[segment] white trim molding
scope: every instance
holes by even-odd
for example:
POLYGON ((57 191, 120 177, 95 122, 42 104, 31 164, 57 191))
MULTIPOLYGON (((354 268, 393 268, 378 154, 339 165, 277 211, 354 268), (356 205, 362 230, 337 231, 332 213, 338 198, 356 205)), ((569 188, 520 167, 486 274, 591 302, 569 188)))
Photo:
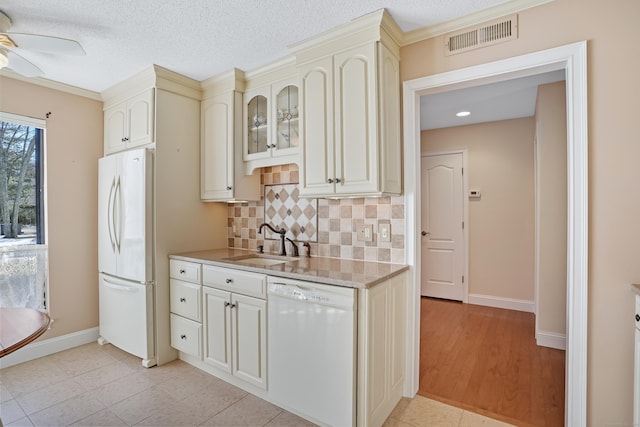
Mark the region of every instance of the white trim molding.
POLYGON ((419 386, 420 333, 420 186, 420 97, 426 94, 479 85, 556 70, 565 70, 567 93, 567 140, 568 206, 567 267, 568 271, 567 292, 565 426, 587 426, 587 370, 588 248, 588 182, 587 41, 576 43, 443 73, 403 82, 404 171, 406 220, 406 258, 409 265, 409 282, 413 288, 408 291, 407 320, 408 329, 405 396, 415 396, 419 386))
POLYGON ((556 349, 561 350, 566 350, 566 335, 552 332, 542 331, 536 331, 536 342, 538 346, 542 346, 556 349))
POLYGON ((26 346, 0 359, 0 369, 5 368, 59 352, 75 347, 93 342, 97 340, 99 335, 99 328, 96 327, 41 341, 37 341, 26 346))
POLYGON ((472 304, 485 306, 504 309, 534 313, 535 305, 534 301, 507 298, 488 295, 474 294, 468 294, 468 303, 472 304))
POLYGON ((103 101, 100 93, 80 88, 40 77, 25 77, 8 69, 5 68, 0 71, 0 77, 5 77, 17 80, 55 90, 87 98, 98 101, 103 101))

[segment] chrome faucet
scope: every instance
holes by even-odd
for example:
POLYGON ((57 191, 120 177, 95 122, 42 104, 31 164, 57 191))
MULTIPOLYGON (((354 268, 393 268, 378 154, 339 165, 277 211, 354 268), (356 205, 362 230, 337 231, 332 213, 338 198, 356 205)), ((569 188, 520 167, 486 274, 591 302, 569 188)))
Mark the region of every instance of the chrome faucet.
POLYGON ((273 232, 279 234, 280 234, 280 240, 279 255, 284 256, 286 256, 285 241, 285 235, 286 231, 283 229, 275 229, 270 225, 266 223, 262 223, 259 227, 258 229, 258 233, 262 235, 262 230, 265 226, 273 232))

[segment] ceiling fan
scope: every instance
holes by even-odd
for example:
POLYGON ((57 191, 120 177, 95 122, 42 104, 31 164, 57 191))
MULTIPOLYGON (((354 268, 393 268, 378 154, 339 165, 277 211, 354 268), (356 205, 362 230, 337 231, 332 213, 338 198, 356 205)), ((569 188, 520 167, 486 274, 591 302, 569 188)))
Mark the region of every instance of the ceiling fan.
POLYGON ((18 52, 20 49, 46 53, 82 56, 87 54, 77 41, 63 38, 35 34, 19 33, 9 33, 12 22, 7 15, 0 11, 0 68, 6 67, 26 77, 35 77, 42 76, 44 73, 40 68, 22 56, 18 52))

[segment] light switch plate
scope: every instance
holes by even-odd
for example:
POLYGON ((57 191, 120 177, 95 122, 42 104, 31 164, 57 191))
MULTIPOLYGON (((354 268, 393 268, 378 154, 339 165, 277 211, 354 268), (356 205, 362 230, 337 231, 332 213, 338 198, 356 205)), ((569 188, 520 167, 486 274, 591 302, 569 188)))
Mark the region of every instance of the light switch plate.
POLYGON ((391 240, 391 224, 387 223, 380 223, 378 226, 378 238, 380 242, 390 242, 391 240))
POLYGON ((371 242, 373 239, 373 225, 371 224, 359 224, 357 227, 357 240, 360 241, 371 242))

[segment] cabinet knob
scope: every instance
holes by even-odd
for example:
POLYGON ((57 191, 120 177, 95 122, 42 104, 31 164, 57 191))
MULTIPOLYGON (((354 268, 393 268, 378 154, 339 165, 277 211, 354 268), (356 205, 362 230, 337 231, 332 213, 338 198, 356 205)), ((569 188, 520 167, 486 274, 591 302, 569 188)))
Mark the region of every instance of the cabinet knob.
POLYGON ((229 278, 228 278, 224 281, 228 284, 229 284, 233 282, 233 279, 229 278))
POLYGON ((182 297, 178 299, 180 300, 178 301, 182 302, 186 302, 186 299, 183 297, 182 297))
POLYGON ((183 340, 187 340, 185 339, 187 338, 185 334, 183 334, 179 337, 183 340))
POLYGON ((231 304, 230 307, 232 309, 236 307, 236 304, 231 304))
POLYGON ((184 269, 180 269, 179 271, 179 275, 180 274, 184 275, 186 272, 186 270, 184 269))
POLYGON ((635 316, 635 320, 639 322, 640 322, 640 314, 636 314, 635 316))
POLYGON ((122 141, 125 142, 129 140, 129 138, 128 137, 124 137, 123 139, 122 137, 122 141))
POLYGON ((341 181, 341 179, 340 178, 336 178, 335 181, 336 183, 340 183, 341 181))
POLYGON ((328 180, 327 178, 327 182, 330 184, 333 183, 333 179, 329 178, 328 180))
POLYGON ((231 186, 227 186, 226 188, 228 191, 232 189, 232 187, 231 186))

